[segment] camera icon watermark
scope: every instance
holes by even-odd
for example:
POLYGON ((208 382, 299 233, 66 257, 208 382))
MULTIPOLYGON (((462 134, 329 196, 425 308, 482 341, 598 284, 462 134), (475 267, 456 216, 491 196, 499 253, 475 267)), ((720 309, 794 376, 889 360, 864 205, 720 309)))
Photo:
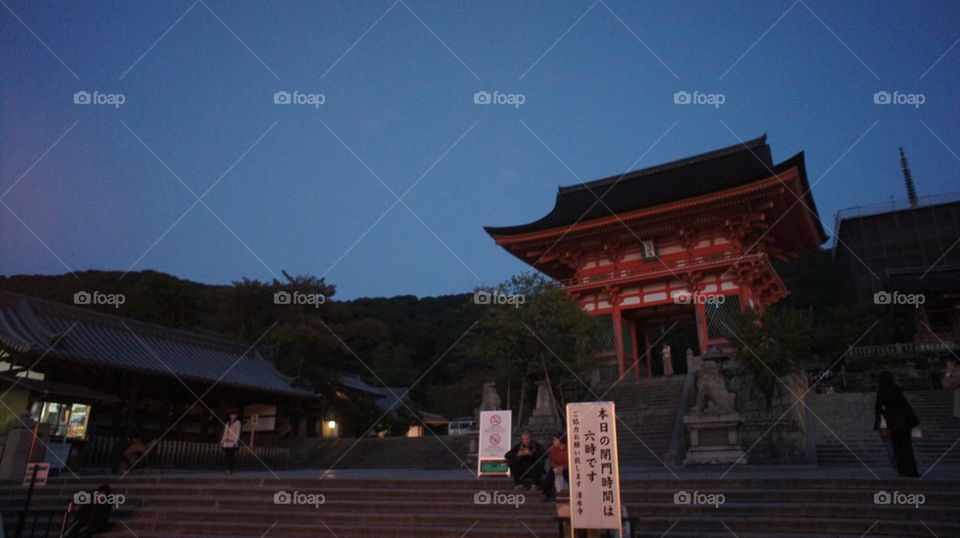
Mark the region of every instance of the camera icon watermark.
POLYGON ((91 292, 82 290, 74 293, 73 298, 74 304, 82 306, 97 306, 106 305, 118 308, 126 302, 126 298, 124 294, 107 294, 96 291, 91 292))
POLYGON ((478 290, 474 294, 473 302, 477 305, 509 305, 518 308, 525 303, 525 294, 507 294, 496 291, 478 290))
POLYGON ((274 293, 274 304, 281 305, 313 306, 314 308, 318 308, 327 301, 324 294, 318 293, 302 293, 298 291, 290 292, 281 290, 274 293))
POLYGON ((273 98, 273 103, 279 105, 306 105, 318 108, 326 102, 325 94, 319 93, 304 93, 297 91, 290 92, 281 90, 274 93, 273 98))
POLYGON ((118 108, 126 102, 126 98, 125 94, 119 93, 102 93, 98 91, 90 92, 81 90, 74 93, 73 98, 74 104, 83 105, 88 105, 92 104, 99 105, 110 105, 118 108))
POLYGON ((925 504, 926 498, 924 494, 920 493, 905 493, 897 491, 890 492, 881 490, 874 493, 874 504, 879 505, 894 505, 913 506, 918 509, 920 505, 925 504))
POLYGON ((281 490, 274 493, 274 504, 281 505, 304 505, 318 507, 326 502, 325 495, 320 493, 306 493, 297 491, 289 492, 285 490, 281 490))
POLYGON ((722 294, 710 293, 701 293, 697 292, 691 293, 688 292, 684 293, 673 293, 672 297, 674 304, 685 305, 695 305, 700 304, 717 306, 724 304, 726 300, 726 296, 722 294))
POLYGON ((903 93, 896 91, 890 92, 882 90, 873 93, 873 103, 879 105, 890 105, 890 104, 914 106, 914 108, 918 108, 926 102, 925 94, 919 93, 903 93))
POLYGON ((719 93, 704 93, 697 91, 690 92, 681 90, 673 93, 673 103, 679 105, 703 105, 714 106, 716 109, 725 104, 726 100, 725 94, 719 93))
POLYGON ((711 506, 718 508, 725 503, 725 495, 721 493, 707 493, 696 491, 689 492, 689 491, 682 490, 674 493, 674 504, 681 505, 694 505, 711 506))
POLYGON ((481 90, 473 93, 473 103, 479 105, 487 105, 491 104, 502 105, 510 105, 518 108, 526 102, 526 98, 525 94, 519 93, 502 93, 498 91, 489 92, 481 90))
POLYGON ((488 491, 482 490, 474 493, 474 505, 509 505, 515 508, 525 504, 525 494, 512 492, 507 493, 498 491, 488 491))
POLYGON ((120 493, 106 493, 98 491, 94 491, 90 492, 81 490, 75 493, 73 497, 73 504, 78 506, 89 505, 111 505, 118 508, 120 505, 125 504, 125 495, 120 493))
POLYGON ((926 299, 924 294, 906 294, 895 291, 891 292, 885 291, 879 291, 874 293, 874 303, 877 305, 908 305, 917 308, 924 304, 926 299))

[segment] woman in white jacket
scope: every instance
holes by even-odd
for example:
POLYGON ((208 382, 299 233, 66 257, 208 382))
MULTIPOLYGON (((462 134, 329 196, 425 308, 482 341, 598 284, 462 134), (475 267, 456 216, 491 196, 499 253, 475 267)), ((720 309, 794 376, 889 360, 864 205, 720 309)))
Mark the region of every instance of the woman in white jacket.
POLYGON ((232 474, 234 469, 236 458, 236 453, 240 445, 241 423, 236 412, 231 412, 226 423, 220 440, 220 444, 224 452, 226 468, 228 474, 232 474))

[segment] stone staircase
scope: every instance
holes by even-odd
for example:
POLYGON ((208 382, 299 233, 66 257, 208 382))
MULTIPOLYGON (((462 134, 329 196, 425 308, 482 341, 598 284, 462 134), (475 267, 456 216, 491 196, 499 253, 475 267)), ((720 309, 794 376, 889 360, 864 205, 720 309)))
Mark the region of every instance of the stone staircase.
MULTIPOLYGON (((618 416, 619 455, 621 466, 660 466, 664 464, 672 465, 667 456, 676 417, 681 398, 685 376, 651 378, 636 380, 624 380, 616 384, 607 392, 604 398, 615 402, 618 416)), ((605 389, 598 392, 601 396, 605 389)))
POLYGON ((734 476, 723 479, 648 480, 623 480, 622 502, 635 521, 634 537, 703 538, 755 538, 776 536, 789 538, 887 536, 901 538, 905 537, 960 536, 960 521, 950 512, 960 499, 955 480, 892 480, 805 478, 738 478, 734 476), (874 495, 880 491, 923 494, 925 502, 918 507, 892 504, 875 504, 874 495), (706 494, 724 494, 725 502, 719 506, 675 503, 674 496, 678 492, 706 494))
MULTIPOLYGON (((543 502, 540 493, 530 492, 522 505, 475 504, 475 496, 479 491, 513 493, 509 479, 452 478, 448 479, 394 478, 386 479, 346 479, 248 478, 237 475, 230 477, 128 477, 120 482, 116 476, 75 479, 52 479, 48 485, 35 491, 33 505, 35 509, 63 509, 76 491, 91 491, 104 481, 112 481, 114 492, 125 494, 125 503, 114 511, 112 532, 98 535, 107 538, 232 537, 236 538, 283 537, 457 537, 519 538, 534 535, 546 536, 556 532, 553 504, 543 502), (277 504, 274 497, 281 494, 323 494, 322 504, 277 504)), ((8 533, 12 531, 16 518, 16 509, 22 505, 25 489, 18 485, 8 484, 0 487, 0 504, 8 533)))
POLYGON ((447 470, 463 469, 468 457, 470 440, 476 436, 463 435, 457 436, 391 437, 383 438, 301 439, 291 446, 291 466, 297 468, 324 469, 402 469, 447 470))
MULTIPOLYGON (((261 537, 461 537, 514 538, 557 535, 553 504, 542 501, 539 495, 531 492, 521 506, 474 503, 478 491, 512 493, 509 480, 444 477, 428 472, 404 478, 385 470, 383 478, 329 477, 322 479, 295 478, 293 471, 280 478, 245 476, 129 476, 121 481, 113 477, 56 478, 35 492, 34 508, 63 508, 76 491, 90 491, 103 481, 111 481, 115 492, 125 494, 125 503, 114 513, 114 529, 103 538, 138 537, 248 538, 261 537), (275 495, 281 492, 324 495, 323 504, 275 504, 275 495)), ((960 500, 955 479, 888 479, 827 478, 812 472, 810 477, 777 470, 751 477, 698 477, 681 474, 681 479, 645 478, 628 474, 622 481, 622 499, 627 512, 634 520, 633 537, 709 538, 754 538, 774 536, 792 538, 881 536, 885 537, 960 536, 960 523, 954 514, 960 500), (899 504, 876 504, 874 495, 880 491, 924 494, 924 502, 918 506, 899 504), (724 495, 718 506, 677 502, 677 494, 724 495)), ((7 532, 11 531, 26 491, 17 483, 0 484, 0 504, 7 532)))
MULTIPOLYGON (((816 440, 818 463, 822 465, 862 465, 884 467, 889 466, 886 450, 877 433, 872 430, 874 415, 873 407, 875 395, 870 393, 847 393, 843 394, 808 394, 808 405, 820 419, 812 418, 811 423, 816 440)), ((924 438, 913 443, 921 474, 931 465, 960 464, 960 421, 952 418, 952 400, 946 391, 927 390, 906 392, 907 397, 920 420, 924 438)))

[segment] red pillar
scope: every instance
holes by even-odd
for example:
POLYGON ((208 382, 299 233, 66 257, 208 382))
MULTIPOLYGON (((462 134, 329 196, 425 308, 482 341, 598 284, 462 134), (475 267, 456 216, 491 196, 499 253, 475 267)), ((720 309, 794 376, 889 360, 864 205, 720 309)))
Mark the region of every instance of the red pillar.
POLYGON ((622 325, 622 318, 619 305, 618 304, 614 306, 612 317, 614 326, 615 353, 616 352, 618 371, 618 379, 624 375, 625 369, 624 363, 625 363, 623 342, 622 325))
POLYGON ((648 332, 644 326, 644 351, 646 358, 646 377, 651 379, 652 375, 652 353, 650 340, 648 332))
POLYGON ((707 345, 708 335, 707 326, 706 307, 702 302, 696 301, 694 306, 695 310, 696 323, 701 356, 706 354, 707 350, 707 345))
POLYGON ((630 324, 632 347, 632 354, 631 363, 633 371, 633 379, 639 379, 640 375, 638 360, 640 355, 638 347, 637 322, 634 318, 630 324))

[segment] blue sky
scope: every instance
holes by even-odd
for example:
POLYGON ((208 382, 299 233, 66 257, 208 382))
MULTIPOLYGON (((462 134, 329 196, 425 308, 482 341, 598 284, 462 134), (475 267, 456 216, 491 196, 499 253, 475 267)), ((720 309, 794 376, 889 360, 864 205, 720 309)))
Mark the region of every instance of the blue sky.
POLYGON ((552 207, 557 186, 612 175, 736 143, 766 133, 778 162, 804 150, 816 204, 829 230, 838 208, 904 197, 896 147, 904 145, 921 195, 960 191, 960 76, 960 4, 953 2, 618 2, 264 2, 60 3, 2 0, 0 21, 0 274, 57 274, 88 269, 155 269, 202 282, 225 283, 245 277, 269 279, 283 271, 327 276, 342 297, 457 293, 505 279, 526 267, 493 244, 481 226, 520 224, 540 217, 552 207), (673 104, 677 91, 723 95, 722 106, 673 104), (477 91, 522 94, 522 105, 473 103, 477 91), (324 96, 320 105, 273 104, 277 91, 324 96), (922 105, 874 104, 876 91, 891 92, 922 105), (73 103, 78 90, 109 102, 122 94, 122 105, 73 103))

